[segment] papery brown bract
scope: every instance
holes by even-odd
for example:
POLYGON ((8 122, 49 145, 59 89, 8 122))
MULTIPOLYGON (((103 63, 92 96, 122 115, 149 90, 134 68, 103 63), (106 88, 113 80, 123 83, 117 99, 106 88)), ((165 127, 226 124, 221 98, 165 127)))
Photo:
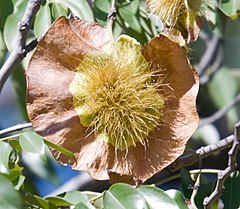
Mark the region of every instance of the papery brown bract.
MULTIPOLYGON (((88 172, 94 179, 103 180, 109 179, 115 182, 125 181, 134 184, 139 184, 167 166, 183 153, 186 143, 197 127, 198 123, 198 115, 196 111, 196 98, 199 84, 197 75, 195 71, 189 63, 184 50, 178 44, 171 41, 163 35, 154 38, 142 48, 142 53, 147 61, 151 64, 151 69, 163 69, 161 73, 165 78, 163 88, 167 96, 165 100, 165 106, 162 112, 162 119, 161 124, 150 133, 146 146, 139 143, 134 146, 128 147, 128 152, 121 150, 116 150, 114 146, 101 139, 96 137, 94 133, 89 134, 88 128, 81 125, 79 118, 73 104, 73 96, 70 91, 69 87, 74 78, 76 69, 86 53, 103 50, 105 46, 113 41, 108 30, 98 25, 97 23, 61 17, 51 27, 39 43, 30 61, 27 71, 27 110, 34 129, 41 135, 52 142, 64 147, 74 153, 77 160, 76 162, 71 162, 74 169, 82 170, 88 172)), ((59 162, 66 164, 70 160, 64 155, 52 150, 53 154, 59 162)))

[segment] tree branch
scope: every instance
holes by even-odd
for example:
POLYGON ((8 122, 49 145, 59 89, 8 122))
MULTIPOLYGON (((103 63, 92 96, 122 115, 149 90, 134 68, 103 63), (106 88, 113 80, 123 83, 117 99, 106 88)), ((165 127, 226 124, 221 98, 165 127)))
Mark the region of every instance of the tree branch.
POLYGON ((14 49, 7 60, 2 67, 0 71, 0 95, 2 90, 2 89, 6 81, 11 74, 21 62, 29 51, 33 49, 36 45, 36 41, 35 40, 35 44, 31 44, 26 47, 26 41, 28 34, 28 32, 35 16, 40 7, 42 0, 30 0, 28 3, 26 10, 21 22, 19 23, 18 30, 18 36, 15 49, 14 49))
POLYGON ((108 27, 111 28, 113 24, 114 19, 115 20, 117 12, 116 7, 116 0, 112 0, 111 7, 110 11, 107 17, 108 19, 108 27))
POLYGON ((175 161, 162 171, 161 172, 157 174, 146 182, 148 184, 153 184, 160 181, 170 175, 174 172, 182 168, 182 167, 186 167, 192 165, 197 162, 209 156, 218 151, 220 151, 229 148, 232 144, 234 139, 234 135, 231 135, 227 137, 214 144, 203 147, 200 148, 195 151, 196 150, 191 150, 191 151, 182 155, 175 161))
POLYGON ((238 122, 235 126, 234 134, 234 138, 232 147, 228 153, 229 157, 228 163, 228 167, 224 170, 218 173, 218 178, 217 183, 215 189, 212 194, 204 199, 204 203, 203 204, 205 209, 211 209, 214 202, 218 200, 218 199, 221 195, 224 187, 225 180, 229 177, 232 172, 234 172, 237 167, 237 154, 239 150, 240 146, 240 122, 238 122))
POLYGON ((207 124, 212 123, 216 121, 225 115, 228 110, 229 112, 230 108, 231 108, 235 105, 240 102, 240 93, 233 99, 235 100, 233 100, 227 104, 222 108, 212 115, 208 117, 201 119, 200 120, 199 126, 203 126, 207 124))
POLYGON ((0 130, 0 137, 2 137, 2 136, 15 131, 19 131, 23 129, 32 127, 32 124, 30 123, 27 123, 23 124, 19 124, 2 130, 0 130))

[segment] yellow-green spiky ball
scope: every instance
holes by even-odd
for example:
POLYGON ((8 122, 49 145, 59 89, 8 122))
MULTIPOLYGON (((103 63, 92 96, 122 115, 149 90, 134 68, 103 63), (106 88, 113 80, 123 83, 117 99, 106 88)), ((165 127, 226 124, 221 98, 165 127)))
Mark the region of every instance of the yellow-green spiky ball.
POLYGON ((71 85, 70 89, 74 96, 74 105, 80 118, 81 124, 87 127, 91 127, 95 134, 118 149, 124 150, 131 146, 135 146, 139 142, 145 146, 150 131, 157 127, 161 118, 161 111, 164 105, 164 99, 160 91, 161 81, 156 73, 150 70, 150 66, 141 53, 139 44, 135 41, 125 36, 120 37, 111 50, 104 52, 98 52, 89 54, 81 61, 74 80, 71 85))

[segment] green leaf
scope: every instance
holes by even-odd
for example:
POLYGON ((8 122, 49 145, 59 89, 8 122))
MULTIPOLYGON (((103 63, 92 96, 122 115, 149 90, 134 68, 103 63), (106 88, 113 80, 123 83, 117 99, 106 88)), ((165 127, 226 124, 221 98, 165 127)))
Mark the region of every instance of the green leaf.
POLYGON ((139 4, 133 8, 132 4, 133 5, 137 4, 135 3, 140 1, 136 0, 122 6, 118 8, 118 11, 121 17, 129 26, 131 28, 137 32, 140 33, 142 32, 142 28, 140 24, 139 19, 140 17, 138 12, 139 6, 139 4))
POLYGON ((20 111, 22 116, 25 121, 28 121, 28 117, 26 109, 26 82, 25 71, 22 65, 19 65, 16 70, 12 73, 11 79, 11 83, 15 94, 17 99, 20 111))
MULTIPOLYGON (((230 74, 229 70, 225 68, 220 68, 217 72, 211 81, 208 85, 208 90, 212 98, 216 105, 219 109, 234 99, 236 94, 238 93, 238 85, 236 81, 232 75, 230 74)), ((233 129, 232 128, 232 127, 238 120, 237 108, 233 108, 225 115, 227 116, 229 128, 233 129)))
POLYGON ((239 10, 240 6, 240 0, 221 0, 220 3, 220 8, 223 12, 224 13, 228 16, 232 18, 237 18, 237 11, 239 10))
POLYGON ((67 156, 71 158, 75 161, 76 161, 75 155, 70 151, 53 143, 45 139, 44 138, 44 143, 48 146, 54 149, 67 156))
POLYGON ((200 185, 197 189, 197 192, 195 198, 194 196, 194 201, 198 209, 204 209, 203 202, 205 197, 209 196, 212 192, 214 188, 214 182, 210 181, 208 181, 208 179, 202 174, 198 174, 201 175, 200 178, 200 185))
POLYGON ((230 208, 228 209, 235 208, 239 208, 240 206, 240 189, 239 191, 240 185, 240 175, 239 171, 236 171, 230 175, 231 176, 227 178, 224 185, 225 189, 224 188, 223 194, 221 198, 222 199, 224 204, 224 208, 230 208))
POLYGON ((153 209, 166 208, 168 207, 172 209, 179 209, 177 205, 174 200, 171 199, 165 192, 160 189, 156 187, 150 186, 141 186, 137 188, 137 189, 129 185, 120 183, 118 184, 113 184, 108 191, 104 192, 103 199, 103 205, 105 209, 110 209, 114 204, 114 209, 130 209, 128 208, 135 209, 144 208, 153 209))
POLYGON ((52 15, 54 19, 57 19, 61 16, 67 16, 67 8, 65 8, 62 4, 58 3, 54 3, 53 5, 52 3, 52 15))
POLYGON ((9 167, 8 165, 10 156, 13 151, 12 147, 7 143, 2 141, 0 141, 0 154, 1 152, 0 157, 0 173, 4 173, 8 174, 9 172, 9 167))
POLYGON ((2 31, 0 29, 0 65, 1 67, 3 63, 6 55, 6 47, 4 42, 3 35, 2 31))
POLYGON ((21 146, 24 151, 29 153, 41 156, 43 156, 45 152, 45 145, 43 139, 39 135, 34 132, 27 131, 29 132, 25 132, 20 135, 19 140, 21 146))
POLYGON ((75 209, 88 209, 90 208, 86 205, 82 203, 80 203, 76 205, 77 206, 73 208, 75 209))
POLYGON ((0 209, 23 209, 20 196, 11 184, 6 178, 1 175, 0 176, 0 209))
POLYGON ((64 193, 61 195, 63 199, 75 205, 81 202, 84 203, 88 203, 88 199, 87 196, 78 191, 70 191, 65 193, 64 193))
POLYGON ((94 208, 90 203, 87 196, 78 191, 70 191, 61 194, 55 197, 53 196, 47 197, 44 199, 56 206, 68 206, 75 205, 75 206, 79 205, 80 206, 78 207, 83 206, 89 209, 94 209, 94 208))
POLYGON ((190 199, 193 191, 191 187, 195 186, 194 185, 194 182, 191 177, 189 172, 184 168, 181 168, 181 183, 182 189, 184 196, 188 199, 190 199))
POLYGON ((120 183, 118 184, 114 184, 113 187, 112 185, 108 191, 104 192, 103 199, 103 203, 104 209, 112 209, 113 204, 114 205, 114 209, 127 209, 131 208, 132 209, 147 208, 146 202, 145 201, 142 196, 140 192, 136 191, 136 189, 129 185, 120 183))
POLYGON ((180 191, 172 189, 170 190, 165 191, 166 194, 174 200, 175 200, 176 204, 178 205, 179 209, 188 209, 188 207, 185 202, 184 200, 184 196, 183 195, 180 191))
POLYGON ((106 26, 108 18, 107 20, 107 17, 111 7, 111 3, 110 0, 95 0, 94 3, 94 15, 97 21, 101 24, 105 26, 106 26))
POLYGON ((102 198, 103 194, 103 193, 94 192, 88 191, 83 191, 82 194, 86 195, 89 200, 89 203, 90 201, 92 205, 96 208, 103 208, 102 198))
POLYGON ((13 5, 11 1, 9 0, 1 0, 0 3, 0 30, 4 27, 5 21, 7 17, 7 16, 11 14, 13 10, 13 5))
POLYGON ((124 8, 126 10, 133 14, 137 14, 137 13, 139 9, 140 1, 138 0, 131 0, 133 1, 128 1, 128 2, 123 4, 122 2, 119 6, 119 8, 120 10, 124 8))
POLYGON ((179 209, 175 201, 168 196, 164 191, 156 187, 148 185, 144 185, 137 188, 137 192, 138 191, 141 193, 147 204, 149 209, 170 208, 173 209, 179 209))
POLYGON ((39 206, 39 208, 48 209, 50 209, 49 202, 46 200, 36 195, 35 195, 28 193, 28 194, 24 196, 24 201, 25 201, 29 204, 37 206, 39 206))
POLYGON ((36 37, 40 37, 43 36, 50 26, 51 24, 51 14, 50 9, 48 3, 45 4, 45 5, 40 8, 35 18, 34 25, 34 33, 36 37))
POLYGON ((25 11, 28 1, 29 0, 18 0, 14 6, 14 12, 10 15, 8 17, 5 22, 3 34, 4 34, 4 39, 8 50, 11 51, 12 51, 15 46, 18 32, 18 24, 22 17, 25 11))
POLYGON ((70 9, 72 13, 82 19, 87 20, 94 20, 93 13, 89 5, 86 0, 60 0, 58 1, 65 5, 70 9))
POLYGON ((57 197, 53 196, 51 197, 50 195, 50 197, 46 197, 45 200, 46 200, 52 204, 56 206, 69 206, 74 205, 69 202, 60 197, 56 196, 57 197))

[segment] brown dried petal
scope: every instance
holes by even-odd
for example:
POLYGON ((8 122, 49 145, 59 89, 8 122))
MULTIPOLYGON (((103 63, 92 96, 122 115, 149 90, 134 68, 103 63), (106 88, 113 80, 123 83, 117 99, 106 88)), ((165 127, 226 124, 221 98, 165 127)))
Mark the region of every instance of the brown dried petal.
MULTIPOLYGON (((171 163, 184 151, 185 145, 188 139, 196 129, 198 122, 198 117, 196 110, 195 102, 198 89, 198 78, 195 71, 189 64, 184 51, 178 44, 172 42, 164 36, 157 37, 151 40, 143 49, 143 53, 147 60, 151 62, 153 67, 164 69, 163 74, 166 74, 164 83, 169 83, 170 87, 166 85, 164 90, 168 96, 166 100, 166 106, 163 112, 163 120, 159 128, 152 132, 146 147, 138 143, 136 147, 132 146, 128 148, 128 152, 119 150, 116 151, 114 147, 106 142, 98 138, 93 134, 87 136, 86 129, 80 123, 79 118, 73 106, 73 99, 69 90, 69 86, 75 74, 74 70, 78 65, 84 54, 90 51, 100 50, 109 40, 108 31, 95 23, 78 20, 68 20, 62 17, 56 22, 52 26, 40 42, 30 62, 27 72, 28 93, 27 98, 27 108, 30 119, 36 131, 47 139, 72 151, 75 155, 77 159, 77 163, 73 164, 73 168, 86 171, 93 177, 100 180, 111 179, 114 181, 125 181, 137 184, 147 179, 171 163)), ((68 163, 68 158, 53 151, 54 156, 61 162, 68 163)))

